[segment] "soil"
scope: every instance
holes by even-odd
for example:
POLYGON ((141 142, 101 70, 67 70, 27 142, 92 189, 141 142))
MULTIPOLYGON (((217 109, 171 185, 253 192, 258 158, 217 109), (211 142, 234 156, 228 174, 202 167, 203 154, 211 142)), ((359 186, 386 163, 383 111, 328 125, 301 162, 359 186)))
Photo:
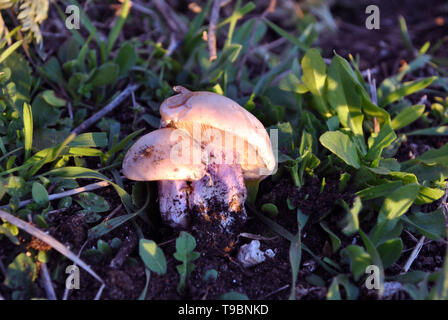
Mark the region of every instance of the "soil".
MULTIPOLYGON (((215 299, 224 293, 234 291, 246 294, 250 299, 287 299, 290 293, 291 269, 289 258, 289 241, 274 233, 249 210, 246 223, 241 231, 245 233, 236 237, 231 250, 223 250, 222 246, 214 246, 206 241, 201 241, 201 228, 190 231, 198 240, 196 250, 202 254, 195 262, 195 266, 183 296, 177 292, 179 276, 176 266, 180 264, 173 256, 178 231, 162 225, 156 199, 152 199, 146 214, 153 224, 151 228, 139 218, 134 219, 146 238, 154 239, 164 251, 167 261, 167 271, 165 275, 152 274, 145 299, 215 299), (273 249, 275 256, 252 268, 243 268, 236 260, 237 248, 251 240, 247 234, 262 236, 268 239, 261 241, 261 250, 273 249), (217 280, 204 280, 205 273, 212 268, 218 272, 217 280)), ((448 34, 448 9, 445 0, 380 0, 376 1, 345 1, 346 5, 332 7, 340 31, 322 38, 316 45, 323 48, 324 56, 331 57, 334 51, 345 57, 350 53, 359 54, 361 71, 370 68, 378 83, 386 77, 396 73, 404 61, 409 62, 413 57, 412 53, 404 47, 397 20, 399 13, 405 17, 413 42, 418 48, 428 40, 433 44, 448 34), (381 12, 381 30, 367 30, 364 26, 366 2, 379 5, 381 12)), ((276 204, 279 210, 278 215, 272 219, 294 235, 298 230, 296 210, 289 210, 286 199, 310 218, 302 231, 302 242, 320 259, 337 257, 340 252, 332 253, 330 237, 319 224, 322 217, 330 217, 328 227, 339 236, 344 245, 360 242, 359 237, 347 237, 331 226, 340 223, 344 211, 338 203, 342 200, 351 206, 354 196, 350 189, 339 192, 339 176, 327 177, 325 186, 322 191, 320 177, 308 178, 300 191, 287 177, 274 182, 271 177, 261 183, 256 208, 267 201, 276 204)), ((113 249, 111 255, 106 257, 81 256, 105 282, 106 286, 100 299, 138 299, 146 283, 145 267, 139 257, 138 244, 134 225, 129 221, 106 235, 102 240, 109 242, 114 238, 121 239, 121 249, 113 249)), ((69 210, 54 215, 51 222, 58 226, 49 230, 51 234, 75 252, 86 251, 96 246, 96 240, 87 240, 87 232, 92 226, 85 221, 85 217, 77 213, 80 209, 74 204, 69 210)), ((303 252, 296 292, 297 299, 324 299, 331 275, 318 264, 308 252, 303 252), (312 274, 319 276, 325 283, 326 288, 319 286, 308 277, 312 274)), ((423 137, 412 137, 400 147, 396 157, 402 162, 423 153, 428 146, 438 148, 448 141, 446 138, 423 137)), ((445 244, 432 241, 425 246, 411 268, 432 271, 442 266, 445 244)), ((70 291, 68 299, 94 299, 100 288, 100 283, 81 269, 81 289, 70 291)), ((61 275, 54 280, 57 297, 64 296, 64 269, 72 262, 62 258, 50 260, 49 270, 59 269, 61 275)), ((121 122, 124 130, 131 133, 132 114, 117 109, 108 116, 121 122)), ((98 194, 106 198, 112 208, 118 208, 121 204, 113 188, 99 189, 98 194)), ((389 275, 398 274, 407 254, 386 271, 389 275)), ((446 40, 435 54, 439 57, 448 57, 448 45, 446 40)), ((404 250, 411 250, 415 245, 415 239, 404 235, 404 250)), ((3 238, 0 242, 0 257, 8 257, 6 250, 8 240, 3 238)), ((8 299, 13 292, 1 284, 2 296, 8 299)), ((366 290, 361 289, 360 299, 375 299, 366 290)), ((421 76, 432 75, 431 69, 423 69, 421 76)), ((116 212, 114 218, 127 213, 123 208, 116 212)), ((24 245, 28 245, 32 239, 22 239, 24 245)), ((126 184, 124 189, 131 191, 130 184, 126 184)), ((348 266, 342 266, 344 272, 349 272, 348 266)), ((408 298, 404 294, 392 298, 408 298)), ((0 283, 5 280, 0 271, 0 283)), ((55 39, 55 49, 60 45, 55 39)))

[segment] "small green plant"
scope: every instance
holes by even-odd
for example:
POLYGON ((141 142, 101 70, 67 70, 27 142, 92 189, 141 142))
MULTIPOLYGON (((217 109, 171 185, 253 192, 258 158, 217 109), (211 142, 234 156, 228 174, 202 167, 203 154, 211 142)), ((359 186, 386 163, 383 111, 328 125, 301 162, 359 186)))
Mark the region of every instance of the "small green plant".
POLYGON ((141 239, 140 241, 139 248, 140 256, 148 269, 160 275, 165 274, 167 266, 166 265, 166 260, 165 256, 163 252, 157 245, 153 240, 141 239))
POLYGON ((183 263, 177 266, 177 269, 180 276, 179 284, 177 289, 180 294, 184 293, 186 283, 192 271, 194 270, 195 266, 192 262, 199 258, 200 253, 194 250, 196 246, 196 240, 192 235, 187 232, 182 231, 179 236, 176 240, 176 251, 174 254, 174 258, 183 263))

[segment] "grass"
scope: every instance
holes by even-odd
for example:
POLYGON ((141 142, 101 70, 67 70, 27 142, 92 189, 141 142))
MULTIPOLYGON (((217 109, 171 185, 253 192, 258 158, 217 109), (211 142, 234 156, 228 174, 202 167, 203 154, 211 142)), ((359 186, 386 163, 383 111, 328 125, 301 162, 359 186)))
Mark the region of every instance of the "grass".
MULTIPOLYGON (((155 21, 149 26, 165 40, 142 40, 129 34, 144 16, 126 0, 121 4, 119 14, 110 24, 108 33, 98 29, 87 11, 81 14, 82 29, 64 33, 65 43, 51 52, 29 43, 30 56, 24 49, 22 32, 18 27, 0 42, 0 219, 1 263, 5 265, 0 292, 5 289, 11 299, 46 298, 36 279, 42 264, 52 267, 50 281, 61 284, 65 275, 59 270, 68 264, 64 255, 95 274, 83 260, 102 262, 108 259, 121 247, 120 239, 107 237, 112 230, 131 224, 139 238, 139 259, 145 264, 147 281, 140 298, 145 298, 152 273, 165 275, 167 259, 162 247, 151 238, 158 219, 146 214, 155 204, 156 193, 150 186, 125 180, 120 174, 121 161, 127 149, 143 131, 157 128, 160 118, 157 106, 173 93, 172 86, 176 84, 195 90, 208 90, 230 97, 257 116, 266 127, 279 130, 279 171, 271 179, 287 178, 300 190, 312 176, 321 180, 321 193, 325 191, 326 177, 340 176, 339 190, 353 193, 354 201, 341 204, 345 218, 337 225, 330 223, 330 215, 325 215, 312 228, 322 228, 331 244, 331 259, 310 248, 301 231, 307 222, 307 215, 288 204, 289 212, 279 212, 275 204, 248 204, 251 214, 290 242, 289 255, 292 278, 289 299, 296 299, 296 284, 304 251, 312 257, 327 275, 325 279, 316 274, 311 282, 326 286, 326 299, 358 299, 367 275, 366 266, 377 265, 380 275, 379 299, 385 292, 385 282, 398 281, 409 297, 416 299, 447 299, 448 259, 440 269, 418 270, 411 268, 398 274, 389 271, 392 266, 401 268, 403 260, 412 265, 406 249, 406 236, 446 243, 446 180, 448 176, 448 147, 431 148, 412 159, 402 161, 396 156, 401 144, 414 135, 447 136, 446 124, 448 120, 447 83, 427 43, 419 50, 413 44, 404 19, 400 17, 399 24, 406 47, 413 52, 414 58, 400 73, 385 79, 376 87, 363 76, 355 59, 337 55, 325 60, 314 45, 323 24, 309 13, 296 24, 296 30, 287 30, 270 20, 268 13, 259 11, 258 3, 235 1, 231 15, 221 17, 216 26, 218 43, 217 59, 210 62, 208 43, 202 39, 212 8, 211 0, 189 21, 185 13, 180 13, 182 21, 188 21, 187 28, 175 34, 168 25, 155 21), (68 210, 84 216, 89 225, 88 241, 95 244, 79 258, 54 239, 45 238, 41 232, 58 226, 51 217, 68 210), (104 180, 98 187, 113 186, 124 210, 118 215, 110 218, 111 200, 92 189, 81 187, 104 180), (294 234, 276 222, 277 215, 297 213, 298 234, 294 234), (62 254, 23 245, 20 240, 36 236, 62 254), (433 68, 435 75, 426 77, 415 76, 425 68, 433 68), (415 97, 428 96, 431 103, 415 102, 415 97)), ((177 290, 182 297, 195 263, 201 259, 192 236, 184 231, 176 241, 175 258, 183 263, 176 266, 181 278, 177 290)), ((64 6, 77 1, 59 1, 51 8, 63 19, 64 6)), ((243 293, 223 292, 222 298, 247 298, 243 293)), ((10 29, 17 27, 7 16, 2 15, 10 29)), ((151 8, 148 13, 159 15, 151 8)))

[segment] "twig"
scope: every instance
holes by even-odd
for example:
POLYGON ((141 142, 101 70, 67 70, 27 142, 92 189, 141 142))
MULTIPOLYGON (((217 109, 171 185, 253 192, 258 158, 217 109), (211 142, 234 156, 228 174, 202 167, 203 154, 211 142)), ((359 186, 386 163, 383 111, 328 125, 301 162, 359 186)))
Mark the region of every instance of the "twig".
POLYGON ((122 208, 122 204, 121 204, 113 210, 105 219, 106 220, 110 219, 122 208))
MULTIPOLYGON (((251 33, 249 40, 249 48, 253 47, 254 38, 260 22, 261 21, 270 13, 274 12, 276 7, 276 0, 270 0, 268 7, 266 8, 262 14, 256 21, 251 33)), ((236 79, 239 84, 242 73, 243 68, 242 67, 246 62, 246 61, 251 53, 252 53, 251 50, 247 50, 245 54, 242 58, 240 62, 240 67, 237 74, 236 79)))
POLYGON ((406 273, 410 268, 412 264, 418 256, 423 246, 425 240, 425 236, 422 236, 418 242, 416 246, 412 252, 410 256, 406 262, 403 268, 403 272, 406 273))
MULTIPOLYGON (((404 272, 408 271, 410 267, 417 257, 424 244, 425 236, 422 236, 410 256, 403 268, 404 272)), ((445 227, 448 231, 448 206, 447 202, 448 196, 448 184, 447 182, 445 189, 445 193, 444 195, 440 200, 439 208, 442 208, 443 216, 444 214, 445 223, 445 227)))
POLYGON ((68 101, 67 106, 68 111, 70 119, 72 119, 73 121, 74 116, 73 118, 73 113, 72 106, 70 101, 68 101))
POLYGON ((162 243, 158 244, 158 246, 163 246, 168 244, 176 240, 176 238, 174 238, 169 240, 168 240, 162 243))
POLYGON ((47 234, 41 230, 14 216, 0 209, 0 218, 1 218, 21 229, 51 246, 54 249, 59 252, 63 255, 77 264, 86 271, 93 277, 104 285, 104 281, 93 271, 89 265, 88 265, 77 256, 60 242, 51 236, 47 234))
POLYGON ((41 263, 40 269, 41 271, 41 283, 43 286, 46 293, 48 299, 51 300, 57 300, 57 299, 52 282, 49 273, 46 263, 41 263))
MULTIPOLYGON (((102 181, 91 184, 85 186, 70 190, 60 193, 49 195, 49 199, 50 201, 62 198, 68 196, 70 196, 75 195, 80 193, 94 190, 105 187, 109 185, 109 182, 105 181, 102 181)), ((27 200, 21 201, 18 206, 18 208, 20 208, 32 202, 32 198, 27 200)), ((4 205, 0 207, 0 209, 10 208, 9 207, 9 205, 4 205)))
POLYGON ((1 256, 0 259, 0 270, 3 274, 6 279, 6 276, 7 272, 5 267, 2 261, 1 256))
POLYGON ((105 287, 105 284, 102 284, 97 293, 94 299, 95 300, 99 300, 105 287))
MULTIPOLYGON (((65 288, 64 293, 62 299, 63 300, 67 300, 69 294, 71 289, 70 288, 70 287, 66 285, 65 288)), ((79 251, 77 256, 78 258, 80 257, 82 252, 84 248, 88 242, 89 241, 85 241, 81 247, 79 251)), ((75 261, 74 267, 78 266, 77 265, 77 263, 75 261)))
POLYGON ((263 299, 269 298, 268 297, 273 295, 286 289, 290 287, 290 285, 288 284, 275 290, 264 296, 263 299))
POLYGON ((447 203, 448 197, 448 183, 446 183, 445 189, 445 193, 443 197, 441 198, 439 208, 441 207, 443 212, 445 225, 446 233, 447 233, 446 235, 448 238, 448 201, 447 203))
POLYGON ((132 231, 128 231, 128 233, 125 238, 123 243, 118 252, 115 256, 111 261, 109 265, 110 268, 115 269, 119 269, 124 263, 127 258, 138 244, 138 239, 137 235, 133 232, 132 231))
POLYGON ((377 100, 376 83, 376 79, 374 78, 372 78, 371 71, 370 69, 367 69, 367 76, 369 84, 370 93, 372 101, 375 104, 377 104, 377 100))
POLYGON ((423 95, 419 101, 418 104, 425 105, 428 100, 427 99, 427 95, 423 95))
MULTIPOLYGON (((371 73, 369 68, 367 71, 367 76, 369 84, 370 93, 372 101, 376 106, 377 104, 377 98, 376 79, 374 78, 372 78, 371 73)), ((376 117, 373 117, 373 120, 374 132, 377 133, 380 131, 380 126, 378 121, 376 117)))
POLYGON ((98 112, 94 114, 75 129, 71 132, 77 135, 85 130, 102 118, 114 109, 126 98, 134 91, 138 89, 141 86, 138 84, 131 84, 126 87, 124 91, 118 95, 115 99, 98 112))
POLYGON ((269 51, 278 47, 284 44, 288 41, 286 38, 280 38, 278 39, 273 41, 265 44, 260 45, 254 48, 249 50, 249 56, 254 54, 261 50, 269 51))
MULTIPOLYGON (((152 2, 160 13, 162 14, 171 29, 175 32, 181 35, 185 33, 187 29, 187 27, 183 21, 177 16, 172 8, 168 5, 166 3, 164 0, 153 0, 152 2)), ((133 2, 135 6, 135 1, 133 1, 133 2)))
POLYGON ((57 209, 49 211, 46 214, 48 215, 57 214, 68 210, 70 208, 59 208, 61 209, 57 209))
POLYGON ((170 41, 169 45, 165 54, 165 57, 168 57, 172 55, 172 54, 176 49, 179 45, 180 41, 177 40, 175 35, 173 34, 171 34, 170 37, 170 41))
POLYGON ((214 0, 210 18, 210 22, 207 37, 208 41, 209 59, 210 61, 214 61, 217 57, 216 38, 216 31, 219 18, 219 12, 221 1, 222 0, 214 0))

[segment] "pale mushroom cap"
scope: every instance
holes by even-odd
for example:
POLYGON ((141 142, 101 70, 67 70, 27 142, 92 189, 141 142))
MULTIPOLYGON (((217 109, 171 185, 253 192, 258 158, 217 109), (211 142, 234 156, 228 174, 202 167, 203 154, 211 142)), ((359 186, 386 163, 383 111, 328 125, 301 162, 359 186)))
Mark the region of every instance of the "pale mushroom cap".
POLYGON ((222 139, 218 144, 222 144, 223 149, 234 149, 240 154, 238 164, 241 165, 245 179, 258 179, 271 174, 276 167, 276 163, 268 134, 262 123, 253 115, 234 101, 224 96, 215 93, 202 91, 192 92, 182 87, 174 87, 179 94, 165 100, 160 107, 161 120, 162 126, 186 129, 195 140, 200 141, 203 147, 212 142, 217 142, 207 138, 207 131, 220 131, 222 139))
POLYGON ((205 165, 199 161, 193 161, 193 157, 194 153, 200 154, 200 145, 191 138, 186 131, 170 128, 163 128, 151 132, 141 137, 128 151, 123 161, 123 174, 128 178, 132 180, 143 181, 170 180, 181 180, 192 181, 197 180, 203 177, 205 173, 205 165), (184 146, 185 153, 179 152, 180 146, 184 146))

